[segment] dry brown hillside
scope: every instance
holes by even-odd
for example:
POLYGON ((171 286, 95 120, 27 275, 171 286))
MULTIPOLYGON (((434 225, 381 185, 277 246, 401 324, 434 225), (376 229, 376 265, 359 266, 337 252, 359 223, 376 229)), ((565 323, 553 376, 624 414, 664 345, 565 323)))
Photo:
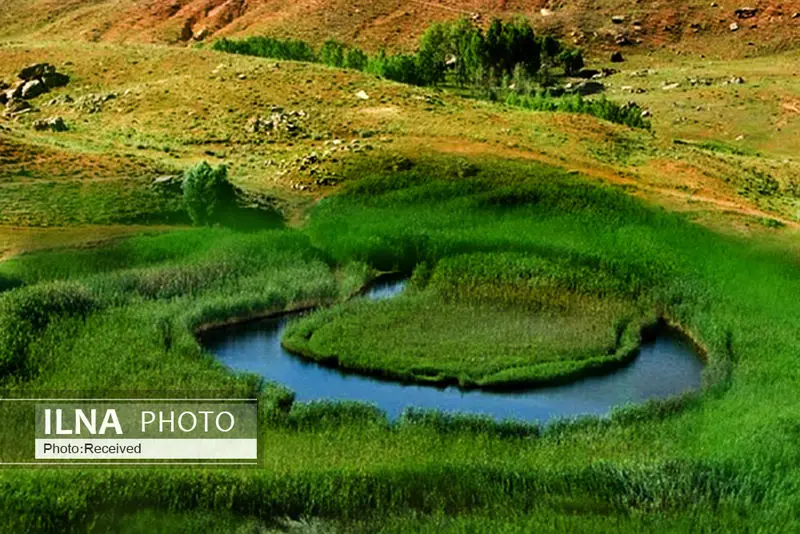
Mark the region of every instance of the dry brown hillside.
POLYGON ((3 0, 0 10, 0 37, 9 38, 33 33, 37 38, 78 38, 86 40, 133 41, 169 43, 189 43, 214 37, 265 33, 299 37, 316 42, 332 36, 373 50, 383 45, 393 48, 411 48, 419 33, 432 21, 467 16, 486 24, 494 16, 507 17, 519 13, 529 16, 538 28, 566 36, 578 44, 602 44, 610 47, 673 48, 680 52, 691 52, 722 56, 745 56, 796 47, 800 42, 800 0, 759 0, 745 3, 734 0, 622 0, 614 2, 601 0, 194 0, 3 0), (740 11, 749 7, 756 11, 740 11))

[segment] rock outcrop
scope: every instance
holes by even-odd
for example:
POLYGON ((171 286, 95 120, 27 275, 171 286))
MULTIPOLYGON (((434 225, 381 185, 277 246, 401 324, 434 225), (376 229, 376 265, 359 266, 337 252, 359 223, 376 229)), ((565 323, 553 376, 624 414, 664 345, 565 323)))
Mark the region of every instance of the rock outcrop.
POLYGON ((5 115, 12 115, 30 109, 30 105, 24 106, 19 102, 32 99, 48 92, 52 89, 65 86, 69 83, 70 79, 67 75, 57 72, 56 68, 48 63, 37 63, 25 67, 17 75, 18 80, 11 84, 0 80, 0 105, 6 105, 5 115))

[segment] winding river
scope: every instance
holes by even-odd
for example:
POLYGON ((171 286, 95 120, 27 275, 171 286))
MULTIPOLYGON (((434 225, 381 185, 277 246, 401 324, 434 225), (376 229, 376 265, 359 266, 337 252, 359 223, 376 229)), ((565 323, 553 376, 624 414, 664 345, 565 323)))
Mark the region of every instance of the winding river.
MULTIPOLYGON (((552 419, 589 415, 606 415, 616 406, 672 396, 700 387, 703 364, 689 343, 676 335, 664 334, 642 345, 639 356, 630 364, 607 375, 585 378, 568 384, 513 392, 463 391, 455 387, 441 388, 417 385, 407 385, 344 372, 300 359, 283 349, 280 342, 288 316, 212 330, 202 337, 204 346, 231 369, 260 374, 269 380, 280 383, 295 391, 297 401, 301 402, 325 399, 359 401, 375 404, 394 420, 408 406, 452 412, 462 412, 488 415, 494 418, 544 422, 552 419)), ((389 298, 404 290, 405 281, 389 281, 371 288, 362 298, 378 299, 389 298)))

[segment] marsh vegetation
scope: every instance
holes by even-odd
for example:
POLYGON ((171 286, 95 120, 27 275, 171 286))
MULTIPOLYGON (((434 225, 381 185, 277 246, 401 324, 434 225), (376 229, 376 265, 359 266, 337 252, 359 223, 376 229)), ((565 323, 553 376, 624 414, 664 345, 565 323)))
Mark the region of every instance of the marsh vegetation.
MULTIPOLYGON (((322 516, 346 523, 368 519, 371 528, 388 527, 412 513, 422 525, 486 525, 487 517, 503 514, 510 528, 547 518, 583 526, 614 525, 619 531, 691 516, 693 527, 714 529, 731 523, 785 525, 795 504, 793 463, 797 462, 791 396, 798 332, 795 294, 800 287, 795 266, 787 258, 714 233, 620 193, 548 167, 496 161, 478 163, 469 179, 453 177, 451 161, 419 160, 406 171, 381 170, 355 175, 343 193, 320 202, 303 229, 283 228, 246 233, 218 228, 185 230, 156 237, 137 237, 93 249, 27 254, 0 264, 7 289, 0 294, 0 323, 18 333, 1 339, 3 389, 29 393, 69 387, 102 394, 115 391, 189 389, 261 396, 265 426, 263 445, 264 469, 253 471, 4 471, 0 476, 3 523, 23 530, 83 530, 103 508, 104 520, 122 520, 133 506, 184 515, 203 508, 242 517, 322 516), (414 274, 408 295, 393 301, 344 304, 331 308, 337 333, 326 342, 355 346, 377 336, 363 328, 371 322, 400 321, 409 342, 447 348, 432 369, 460 376, 466 367, 454 355, 478 355, 479 347, 455 344, 445 334, 456 316, 467 318, 466 326, 499 331, 508 357, 522 363, 528 354, 515 345, 526 333, 507 313, 562 322, 574 334, 550 333, 541 340, 548 362, 566 362, 589 349, 615 347, 611 333, 644 317, 666 317, 686 330, 707 350, 703 393, 618 409, 607 419, 588 418, 539 426, 422 412, 389 426, 383 413, 359 404, 295 403, 291 392, 252 375, 231 373, 200 346, 194 334, 200 326, 315 304, 334 304, 352 295, 374 272, 389 270, 414 274), (435 327, 426 341, 417 316, 435 327), (498 319, 479 324, 488 312, 498 319)), ((414 358, 399 343, 388 359, 354 351, 370 367, 403 368, 414 358)), ((501 363, 485 359, 470 368, 474 381, 503 371, 501 363)), ((3 451, 13 450, 16 433, 2 432, 3 451)))

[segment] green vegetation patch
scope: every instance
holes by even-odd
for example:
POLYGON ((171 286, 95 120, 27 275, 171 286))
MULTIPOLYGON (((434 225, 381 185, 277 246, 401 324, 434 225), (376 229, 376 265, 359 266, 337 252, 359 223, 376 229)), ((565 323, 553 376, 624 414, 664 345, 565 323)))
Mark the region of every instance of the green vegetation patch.
POLYGON ((463 387, 543 384, 580 376, 581 371, 597 370, 606 363, 617 363, 627 357, 631 351, 620 352, 618 325, 620 310, 602 306, 593 311, 575 311, 571 313, 534 314, 482 305, 459 303, 444 303, 429 294, 380 302, 361 302, 319 312, 289 327, 283 342, 288 349, 321 361, 334 361, 344 368, 406 380, 442 384, 456 383, 463 387))
POLYGON ((183 223, 189 222, 180 197, 165 195, 151 188, 147 182, 121 179, 119 180, 87 182, 35 182, 4 185, 0 191, 0 224, 23 226, 65 226, 85 224, 183 223))
POLYGON ((516 254, 493 253, 444 258, 432 274, 428 287, 390 300, 376 302, 360 300, 317 312, 290 325, 283 340, 284 347, 304 356, 350 369, 402 380, 473 387, 530 386, 564 381, 625 363, 635 355, 643 319, 633 302, 616 296, 627 291, 624 283, 601 271, 584 266, 572 266, 566 262, 552 263, 539 257, 516 254))
MULTIPOLYGON (((423 33, 415 54, 388 54, 382 49, 371 57, 357 47, 349 47, 335 40, 327 40, 317 53, 308 43, 299 40, 254 36, 238 40, 223 38, 215 41, 210 48, 222 52, 289 60, 324 63, 332 67, 354 69, 402 83, 423 86, 449 85, 469 95, 493 100, 504 99, 506 104, 528 110, 589 114, 602 119, 636 128, 650 129, 650 123, 642 115, 642 110, 636 105, 623 105, 604 99, 584 99, 579 93, 563 97, 552 97, 550 89, 555 79, 553 74, 556 70, 564 76, 576 76, 584 66, 583 51, 569 46, 550 35, 537 36, 528 20, 522 16, 508 22, 494 19, 486 32, 467 19, 433 24, 423 33)), ((560 95, 565 91, 551 88, 560 95)))
MULTIPOLYGON (((122 523, 176 525, 207 509, 220 521, 197 516, 195 529, 258 528, 276 518, 323 517, 349 532, 353 522, 383 517, 394 531, 527 531, 556 524, 556 530, 735 530, 797 531, 800 419, 797 399, 800 279, 794 255, 719 235, 608 188, 589 185, 552 168, 488 160, 468 173, 453 174, 451 162, 437 160, 361 176, 344 194, 319 202, 304 230, 265 230, 246 234, 217 228, 190 229, 158 237, 139 237, 98 249, 26 255, 0 265, 6 289, 0 295, 1 325, 18 325, 21 334, 0 339, 5 360, 0 386, 12 394, 36 394, 68 387, 100 396, 120 391, 216 391, 234 396, 262 397, 264 469, 4 470, 0 475, 0 525, 19 532, 122 531, 122 523), (350 293, 369 272, 364 266, 413 274, 412 291, 395 301, 373 304, 356 302, 336 309, 343 315, 386 307, 386 318, 414 309, 448 323, 453 316, 439 310, 486 309, 495 313, 553 317, 578 311, 630 309, 637 313, 670 316, 708 350, 704 394, 625 408, 608 417, 556 422, 543 427, 413 412, 393 424, 369 407, 335 403, 296 404, 290 391, 263 384, 261 377, 232 373, 201 348, 193 333, 197 326, 315 303, 325 306, 350 293), (547 293, 564 297, 546 308, 533 297, 547 293), (130 510, 154 510, 132 519, 130 510)), ((15 427, 0 430, 0 451, 13 451, 20 439, 15 427)), ((607 330, 599 328, 596 343, 603 347, 607 330)), ((589 313, 600 326, 617 324, 589 313)))

